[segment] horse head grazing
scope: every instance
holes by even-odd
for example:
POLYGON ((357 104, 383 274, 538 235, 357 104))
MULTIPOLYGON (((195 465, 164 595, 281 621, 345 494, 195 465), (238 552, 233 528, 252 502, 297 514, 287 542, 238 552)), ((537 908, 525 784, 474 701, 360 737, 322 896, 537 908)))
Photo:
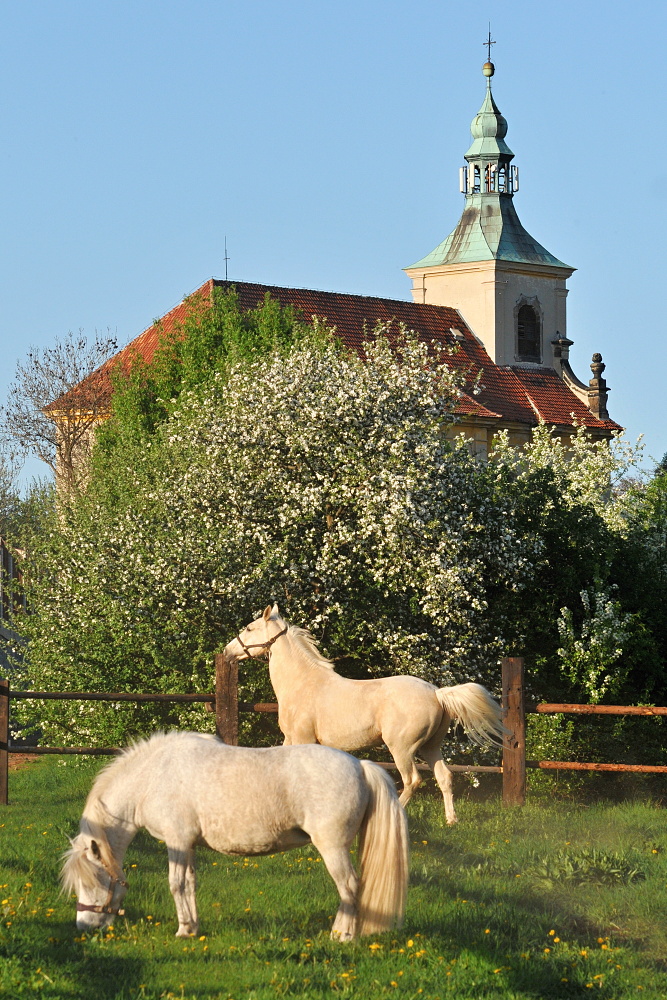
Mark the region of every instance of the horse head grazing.
POLYGON ((227 658, 240 659, 270 655, 271 649, 276 640, 286 633, 289 627, 279 613, 278 605, 274 602, 273 606, 268 605, 262 615, 243 629, 225 648, 224 654, 227 658))
POLYGON ((121 905, 127 889, 127 883, 122 870, 115 860, 103 832, 96 837, 86 832, 81 832, 71 842, 71 846, 64 856, 61 878, 63 890, 75 893, 77 897, 77 911, 76 926, 79 931, 91 930, 112 924, 115 916, 124 914, 121 905))

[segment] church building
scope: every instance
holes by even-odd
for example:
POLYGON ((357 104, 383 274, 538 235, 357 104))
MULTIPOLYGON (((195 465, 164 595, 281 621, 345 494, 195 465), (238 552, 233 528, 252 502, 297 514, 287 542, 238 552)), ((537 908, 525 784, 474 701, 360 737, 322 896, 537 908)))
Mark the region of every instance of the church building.
MULTIPOLYGON (((593 354, 590 380, 579 380, 570 366, 566 319, 567 281, 574 269, 550 253, 529 234, 520 222, 513 200, 519 189, 519 172, 505 139, 508 127, 493 98, 491 83, 495 68, 489 60, 482 67, 487 86, 482 106, 471 123, 472 142, 460 171, 460 190, 465 199, 461 218, 449 236, 424 257, 404 269, 412 283, 412 301, 211 279, 128 345, 89 379, 112 388, 110 374, 115 365, 138 355, 149 363, 161 336, 178 328, 190 310, 211 304, 215 288, 235 287, 242 308, 254 308, 268 293, 283 305, 296 307, 306 320, 316 316, 328 322, 350 348, 360 348, 365 333, 379 324, 404 324, 422 339, 456 347, 448 362, 465 370, 470 389, 458 398, 458 430, 467 436, 474 452, 485 457, 496 431, 506 428, 514 444, 526 443, 538 422, 549 424, 566 437, 576 425, 585 425, 594 438, 608 438, 621 428, 607 414, 607 388, 601 354, 593 354)), ((85 382, 47 408, 57 422, 72 395, 81 390, 85 382)))

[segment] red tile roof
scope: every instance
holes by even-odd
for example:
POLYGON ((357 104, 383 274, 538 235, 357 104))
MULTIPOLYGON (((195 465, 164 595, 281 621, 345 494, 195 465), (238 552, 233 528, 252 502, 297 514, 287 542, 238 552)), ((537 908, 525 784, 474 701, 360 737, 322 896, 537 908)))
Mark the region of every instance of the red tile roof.
MULTIPOLYGON (((503 423, 517 423, 535 426, 541 419, 550 424, 565 426, 580 423, 601 434, 622 429, 614 421, 597 419, 572 392, 553 369, 545 367, 500 367, 495 364, 456 310, 448 307, 360 295, 209 279, 204 285, 136 338, 90 378, 101 388, 106 384, 111 395, 111 373, 116 365, 126 368, 137 355, 150 363, 161 337, 178 329, 186 317, 196 309, 210 307, 214 288, 235 287, 242 309, 253 308, 262 302, 267 292, 283 306, 291 305, 302 313, 306 321, 316 316, 327 321, 350 348, 360 349, 366 332, 371 332, 378 322, 393 324, 402 323, 426 340, 448 345, 457 344, 459 349, 451 356, 450 363, 469 372, 471 384, 479 374, 481 388, 476 395, 461 393, 457 413, 503 423)), ((87 379, 70 392, 78 395, 88 383, 87 379)), ((61 408, 66 396, 49 407, 55 410, 61 408)))

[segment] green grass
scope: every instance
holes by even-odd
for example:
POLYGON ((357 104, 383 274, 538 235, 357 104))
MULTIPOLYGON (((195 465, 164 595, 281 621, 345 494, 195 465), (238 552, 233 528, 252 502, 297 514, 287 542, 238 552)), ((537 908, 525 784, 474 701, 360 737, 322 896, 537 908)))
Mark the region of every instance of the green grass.
POLYGON ((667 827, 664 809, 644 803, 577 805, 557 803, 505 811, 496 800, 479 804, 459 799, 460 824, 453 829, 443 826, 440 803, 421 792, 409 809, 412 855, 408 909, 403 930, 343 947, 327 937, 337 902, 334 887, 314 849, 257 859, 232 859, 203 849, 198 854, 201 937, 190 941, 175 940, 176 919, 167 884, 165 847, 142 833, 132 843, 125 863, 131 884, 126 900, 127 915, 109 932, 83 937, 75 931, 73 900, 58 894, 59 858, 76 826, 97 762, 64 766, 48 758, 10 775, 11 805, 0 812, 0 997, 41 997, 45 1000, 128 1000, 170 998, 189 1000, 266 1000, 277 997, 436 1000, 523 1000, 529 998, 667 998, 667 827))

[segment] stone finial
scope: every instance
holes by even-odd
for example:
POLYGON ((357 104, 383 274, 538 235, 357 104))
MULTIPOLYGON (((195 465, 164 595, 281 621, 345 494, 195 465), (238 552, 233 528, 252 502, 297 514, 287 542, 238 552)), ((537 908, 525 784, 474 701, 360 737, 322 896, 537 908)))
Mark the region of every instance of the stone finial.
POLYGON ((603 375, 606 366, 602 361, 602 354, 595 352, 592 357, 592 362, 590 366, 593 376, 589 381, 588 402, 588 408, 595 416, 602 420, 609 419, 607 408, 607 401, 609 389, 603 375))

